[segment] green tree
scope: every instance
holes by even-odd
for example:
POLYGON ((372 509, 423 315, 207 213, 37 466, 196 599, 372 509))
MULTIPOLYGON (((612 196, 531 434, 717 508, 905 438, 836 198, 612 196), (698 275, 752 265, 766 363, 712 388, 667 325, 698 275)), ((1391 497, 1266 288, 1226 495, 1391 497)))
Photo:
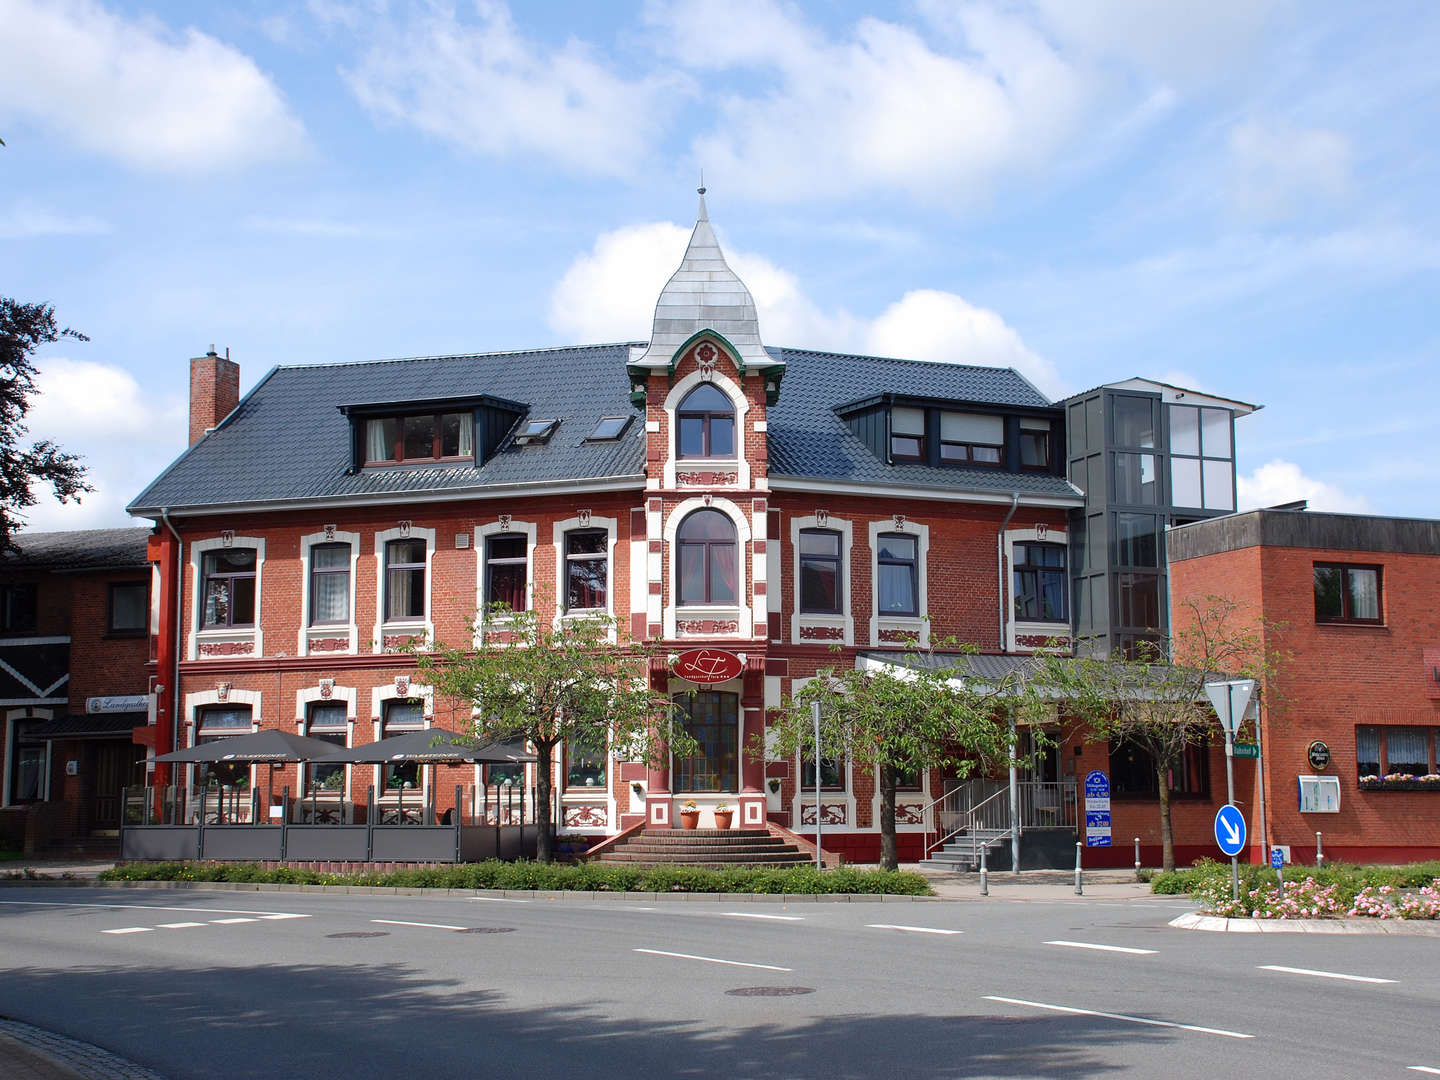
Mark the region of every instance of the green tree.
POLYGON ((37 373, 31 358, 37 347, 67 338, 85 342, 89 338, 75 330, 59 327, 49 304, 28 304, 0 296, 0 550, 14 548, 13 535, 23 522, 22 511, 38 502, 31 485, 38 481, 49 482, 58 501, 66 502, 94 489, 86 482, 84 467, 76 455, 65 452, 51 440, 41 440, 25 446, 27 431, 25 420, 38 389, 34 386, 37 373))
POLYGON ((486 606, 473 626, 480 643, 473 648, 453 649, 437 643, 432 650, 417 652, 417 674, 434 686, 437 696, 451 701, 459 728, 467 727, 482 741, 528 741, 537 755, 535 817, 539 832, 537 859, 552 862, 553 764, 562 745, 573 755, 615 753, 616 758, 653 764, 670 752, 681 758, 697 751, 693 739, 672 724, 673 708, 667 696, 650 688, 648 674, 650 651, 641 645, 621 642, 616 620, 604 614, 555 619, 534 609, 516 612, 502 604, 486 606))
POLYGON ((1112 656, 1071 658, 1049 653, 1040 659, 1031 686, 1035 696, 1060 701, 1067 714, 1087 727, 1094 738, 1113 745, 1126 744, 1147 754, 1153 763, 1159 800, 1163 870, 1175 868, 1171 777, 1182 767, 1186 749, 1203 746, 1222 733, 1204 687, 1207 682, 1223 679, 1255 678, 1258 694, 1273 681, 1285 658, 1267 642, 1267 624, 1250 615, 1246 606, 1230 598, 1209 596, 1177 602, 1168 639, 1138 642, 1130 654, 1117 650, 1112 656))
POLYGON ((962 777, 977 769, 1010 762, 1015 750, 1007 712, 1016 702, 1010 680, 986 684, 958 678, 960 670, 934 649, 921 649, 913 640, 893 664, 871 669, 824 669, 792 696, 770 722, 767 746, 758 742, 747 750, 752 754, 784 759, 815 755, 812 701, 821 703, 820 758, 871 764, 876 768, 880 796, 881 865, 887 870, 897 870, 896 795, 899 777, 949 765, 962 777))

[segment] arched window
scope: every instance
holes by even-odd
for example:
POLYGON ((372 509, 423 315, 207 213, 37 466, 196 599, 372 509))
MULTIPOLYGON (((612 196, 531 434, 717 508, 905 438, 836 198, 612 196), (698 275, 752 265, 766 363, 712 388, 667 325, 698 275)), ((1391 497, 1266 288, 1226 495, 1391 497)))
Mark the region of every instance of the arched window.
POLYGON ((682 401, 677 411, 678 433, 678 457, 683 458, 730 458, 735 456, 735 408, 730 398, 713 384, 703 383, 690 392, 682 401))
POLYGON ((716 509, 700 509, 690 514, 681 524, 677 532, 678 604, 736 604, 738 592, 738 545, 735 527, 728 516, 716 509))

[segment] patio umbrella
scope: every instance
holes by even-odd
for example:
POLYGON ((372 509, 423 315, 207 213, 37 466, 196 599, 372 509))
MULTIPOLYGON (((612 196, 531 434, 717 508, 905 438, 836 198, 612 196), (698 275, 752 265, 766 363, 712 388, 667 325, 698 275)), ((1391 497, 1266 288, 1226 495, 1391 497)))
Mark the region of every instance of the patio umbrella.
POLYGON ((400 734, 362 746, 338 750, 331 746, 323 759, 326 764, 355 763, 387 763, 401 761, 428 763, 483 763, 494 764, 534 762, 537 756, 528 752, 519 743, 495 743, 477 745, 471 737, 451 731, 432 728, 400 734))
POLYGON ((270 729, 250 734, 231 736, 156 757, 156 762, 249 763, 275 763, 319 760, 333 754, 336 748, 332 743, 275 729, 270 729))

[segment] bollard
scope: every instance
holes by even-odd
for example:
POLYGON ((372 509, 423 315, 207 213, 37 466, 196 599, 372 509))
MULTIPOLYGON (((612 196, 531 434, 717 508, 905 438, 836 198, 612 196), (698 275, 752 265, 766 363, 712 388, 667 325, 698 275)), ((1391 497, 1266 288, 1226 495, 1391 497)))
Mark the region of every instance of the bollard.
POLYGON ((987 855, 988 847, 982 846, 980 850, 979 875, 980 885, 980 894, 983 896, 989 896, 988 881, 988 874, 987 855))
POLYGON ((1317 868, 1322 867, 1324 860, 1322 837, 1322 832, 1316 831, 1317 850, 1316 861, 1317 868))
POLYGON ((1138 836, 1134 838, 1134 849, 1135 853, 1134 860, 1134 867, 1137 881, 1141 880, 1140 838, 1138 836))
POLYGON ((1082 844, 1078 841, 1075 846, 1076 848, 1076 855, 1074 881, 1074 891, 1077 896, 1083 895, 1082 870, 1082 844))

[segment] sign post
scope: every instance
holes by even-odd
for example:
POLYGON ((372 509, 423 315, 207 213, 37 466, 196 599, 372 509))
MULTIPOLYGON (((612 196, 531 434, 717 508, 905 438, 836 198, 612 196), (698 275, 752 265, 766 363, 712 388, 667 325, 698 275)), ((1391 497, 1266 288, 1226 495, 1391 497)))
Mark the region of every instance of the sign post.
POLYGON ((1207 682, 1205 689, 1225 733, 1225 745, 1227 792, 1227 803, 1215 817, 1215 836, 1223 852, 1231 856, 1232 874, 1232 899, 1238 901, 1238 853, 1243 847, 1245 827, 1243 817, 1234 806, 1233 761, 1235 754, 1234 734, 1245 713, 1256 685, 1253 679, 1207 682), (1228 810, 1234 811, 1234 816, 1239 819, 1240 842, 1235 844, 1233 852, 1222 837, 1222 816, 1228 810))
POLYGON ((816 818, 816 869, 823 872, 822 835, 822 820, 823 816, 821 798, 822 787, 821 762, 821 703, 817 700, 812 702, 812 716, 814 725, 815 753, 815 767, 814 771, 816 818))
POLYGON ((1239 809, 1232 804, 1228 803, 1218 810, 1214 820, 1214 833, 1216 841, 1223 854, 1230 856, 1232 865, 1232 900, 1238 901, 1238 865, 1236 857, 1245 846, 1247 838, 1247 829, 1243 815, 1239 809))
POLYGON ((1111 789, 1107 773, 1095 769, 1086 775, 1084 783, 1085 811, 1085 846, 1111 846, 1112 838, 1110 793, 1111 789))

